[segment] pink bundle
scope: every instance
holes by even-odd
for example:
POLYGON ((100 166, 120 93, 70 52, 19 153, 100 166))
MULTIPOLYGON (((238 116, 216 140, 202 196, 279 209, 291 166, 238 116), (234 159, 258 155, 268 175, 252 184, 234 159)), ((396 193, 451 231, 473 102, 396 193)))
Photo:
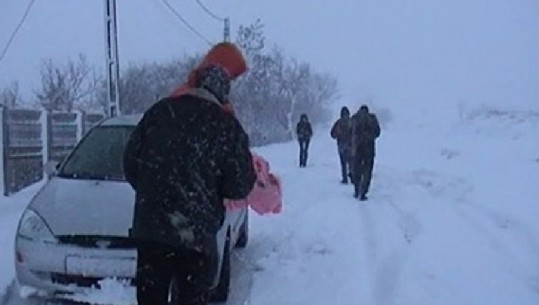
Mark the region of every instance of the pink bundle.
POLYGON ((253 189, 249 195, 245 199, 239 200, 233 200, 225 199, 224 204, 227 209, 237 209, 244 208, 248 206, 260 215, 271 213, 280 213, 282 209, 282 188, 280 179, 270 172, 270 167, 268 162, 262 157, 256 154, 252 153, 253 161, 257 176, 257 180, 253 189))

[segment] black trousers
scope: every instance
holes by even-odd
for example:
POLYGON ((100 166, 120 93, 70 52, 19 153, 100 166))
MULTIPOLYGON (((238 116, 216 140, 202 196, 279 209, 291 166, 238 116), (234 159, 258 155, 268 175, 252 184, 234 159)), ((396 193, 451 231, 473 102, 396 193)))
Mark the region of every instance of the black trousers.
POLYGON ((350 150, 348 149, 339 147, 338 152, 339 152, 339 156, 341 169, 342 182, 348 183, 348 178, 350 174, 351 168, 350 160, 351 162, 350 150))
POLYGON ((209 300, 209 293, 216 272, 217 260, 217 253, 210 255, 188 249, 176 249, 165 245, 155 244, 145 244, 139 246, 138 253, 136 281, 137 295, 138 305, 168 305, 170 287, 173 280, 176 282, 178 291, 177 297, 178 305, 207 305, 209 300))
POLYGON ((353 164, 352 177, 355 189, 355 196, 361 195, 362 196, 367 194, 370 188, 373 170, 374 162, 374 154, 370 153, 365 153, 361 154, 356 154, 353 159, 353 164))
POLYGON ((300 167, 305 167, 307 162, 309 145, 310 143, 310 139, 299 139, 300 151, 299 161, 300 163, 300 167))

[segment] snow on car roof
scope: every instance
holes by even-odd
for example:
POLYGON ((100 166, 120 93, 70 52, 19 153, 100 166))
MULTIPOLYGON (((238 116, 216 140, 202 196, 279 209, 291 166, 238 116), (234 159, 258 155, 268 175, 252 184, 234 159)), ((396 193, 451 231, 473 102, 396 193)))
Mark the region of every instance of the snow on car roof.
POLYGON ((142 114, 139 114, 135 115, 122 115, 104 120, 100 125, 101 126, 136 126, 142 117, 142 114))

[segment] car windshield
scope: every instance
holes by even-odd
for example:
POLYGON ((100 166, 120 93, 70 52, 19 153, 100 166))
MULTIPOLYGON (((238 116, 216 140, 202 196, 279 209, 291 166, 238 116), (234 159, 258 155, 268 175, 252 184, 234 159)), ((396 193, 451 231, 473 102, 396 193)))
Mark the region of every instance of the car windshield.
POLYGON ((125 180, 122 167, 122 159, 125 146, 134 127, 128 126, 104 126, 95 128, 85 137, 66 161, 59 173, 60 177, 76 179, 86 179, 109 180, 121 181, 125 180))

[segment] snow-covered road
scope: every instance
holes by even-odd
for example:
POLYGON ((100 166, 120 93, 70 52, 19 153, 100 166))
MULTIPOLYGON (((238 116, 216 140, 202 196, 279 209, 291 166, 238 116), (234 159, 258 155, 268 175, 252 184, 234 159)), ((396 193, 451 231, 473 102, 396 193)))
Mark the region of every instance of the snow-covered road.
MULTIPOLYGON (((453 126, 396 128, 385 130, 379 142, 374 179, 369 201, 363 203, 353 199, 351 186, 340 184, 336 147, 327 134, 320 134, 313 140, 307 168, 297 167, 297 147, 295 143, 279 144, 258 150, 271 161, 272 169, 283 178, 285 189, 285 208, 281 215, 260 217, 251 214, 251 238, 249 246, 235 255, 231 299, 227 304, 274 305, 296 305, 409 304, 450 305, 505 304, 534 305, 539 303, 539 188, 539 145, 534 137, 539 131, 539 122, 525 123, 487 121, 467 122, 453 126)), ((21 300, 13 290, 2 305, 40 305, 36 300, 21 300)), ((8 283, 13 277, 11 265, 6 279, 8 283)), ((2 251, 12 251, 3 245, 2 251)), ((7 258, 11 253, 0 253, 7 258)), ((17 217, 21 212, 11 212, 17 217)))

